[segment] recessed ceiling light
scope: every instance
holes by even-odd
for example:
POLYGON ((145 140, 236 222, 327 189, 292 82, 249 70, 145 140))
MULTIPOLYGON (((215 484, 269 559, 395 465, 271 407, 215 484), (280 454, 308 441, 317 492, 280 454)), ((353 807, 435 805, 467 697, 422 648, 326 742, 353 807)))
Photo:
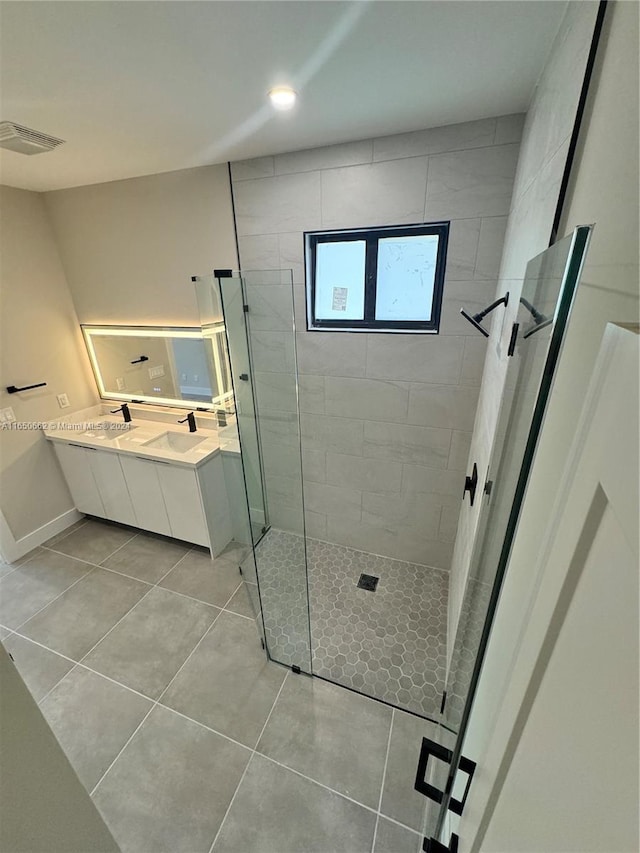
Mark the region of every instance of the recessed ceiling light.
POLYGON ((283 110, 290 110, 294 105, 298 94, 291 87, 285 86, 280 86, 271 89, 268 93, 272 103, 276 109, 283 110))

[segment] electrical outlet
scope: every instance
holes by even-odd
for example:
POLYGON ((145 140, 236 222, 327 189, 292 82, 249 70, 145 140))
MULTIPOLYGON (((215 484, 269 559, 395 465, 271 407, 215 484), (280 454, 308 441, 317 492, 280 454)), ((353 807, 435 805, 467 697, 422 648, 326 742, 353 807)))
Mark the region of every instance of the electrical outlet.
POLYGON ((70 402, 66 393, 62 393, 57 395, 57 400, 60 408, 66 408, 70 406, 70 402))
POLYGON ((159 365, 148 369, 150 379, 161 377, 165 375, 164 365, 159 365))
POLYGON ((2 410, 3 419, 5 423, 11 423, 16 421, 15 413, 11 407, 9 407, 2 410))

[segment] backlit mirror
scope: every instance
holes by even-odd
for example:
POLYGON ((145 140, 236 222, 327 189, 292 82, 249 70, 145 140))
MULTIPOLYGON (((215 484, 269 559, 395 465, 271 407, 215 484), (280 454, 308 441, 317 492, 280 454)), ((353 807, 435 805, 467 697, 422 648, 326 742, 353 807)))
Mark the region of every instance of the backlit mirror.
POLYGON ((82 329, 101 398, 206 409, 229 409, 234 404, 225 339, 224 326, 210 327, 204 334, 201 328, 179 328, 128 326, 103 326, 83 325, 82 329))

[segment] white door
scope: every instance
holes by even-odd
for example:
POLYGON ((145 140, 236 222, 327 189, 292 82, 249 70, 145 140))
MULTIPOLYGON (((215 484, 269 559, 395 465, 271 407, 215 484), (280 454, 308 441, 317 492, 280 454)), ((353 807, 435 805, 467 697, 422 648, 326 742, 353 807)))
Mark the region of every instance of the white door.
POLYGON ((90 457, 99 452, 88 449, 77 445, 54 442, 54 450, 59 461, 76 507, 81 512, 100 517, 106 517, 106 512, 90 464, 90 457))
POLYGON ((89 461, 104 507, 107 518, 127 525, 136 526, 137 521, 122 470, 118 454, 98 451, 90 454, 89 461))
POLYGON ((499 765, 500 770, 481 809, 472 785, 468 812, 460 822, 460 851, 525 853, 638 853, 638 826, 638 579, 639 552, 638 541, 638 333, 609 325, 564 477, 551 530, 541 532, 541 581, 489 748, 478 768, 499 765))
POLYGON ((165 467, 160 463, 134 456, 121 455, 121 464, 128 491, 134 507, 138 526, 143 529, 169 536, 172 535, 158 475, 158 469, 165 467))

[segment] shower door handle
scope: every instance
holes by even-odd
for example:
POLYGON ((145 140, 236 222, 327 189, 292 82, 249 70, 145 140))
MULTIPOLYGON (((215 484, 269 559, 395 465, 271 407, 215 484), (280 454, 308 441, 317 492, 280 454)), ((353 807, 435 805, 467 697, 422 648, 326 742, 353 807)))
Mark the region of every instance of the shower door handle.
POLYGON ((465 492, 469 492, 470 500, 470 505, 473 506, 478 482, 478 472, 476 463, 474 463, 471 476, 465 476, 465 484, 463 492, 463 500, 465 492))

